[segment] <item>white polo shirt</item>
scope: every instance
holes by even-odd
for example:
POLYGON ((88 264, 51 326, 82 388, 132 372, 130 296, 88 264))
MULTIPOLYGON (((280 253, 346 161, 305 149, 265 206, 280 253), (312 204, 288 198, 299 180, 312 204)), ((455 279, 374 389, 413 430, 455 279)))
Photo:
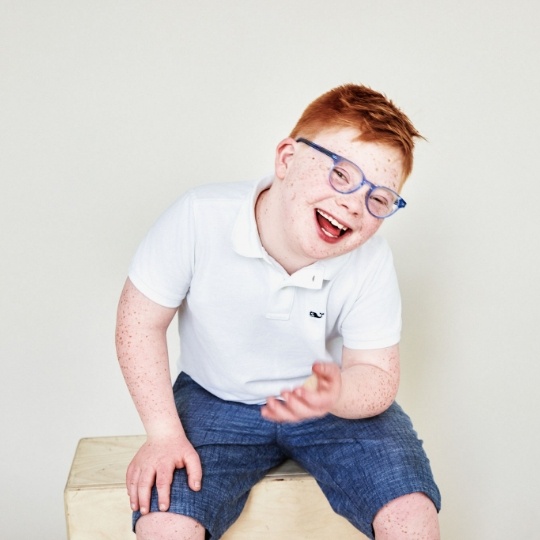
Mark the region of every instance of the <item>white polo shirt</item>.
POLYGON ((224 183, 198 187, 184 194, 152 227, 139 247, 130 268, 129 277, 137 289, 156 303, 168 307, 179 307, 179 325, 181 352, 181 369, 207 390, 220 398, 252 404, 264 403, 267 397, 301 384, 311 373, 311 366, 315 360, 341 362, 342 345, 355 349, 375 349, 394 345, 400 340, 401 310, 400 296, 390 250, 383 238, 376 235, 355 251, 338 257, 317 262, 290 275, 266 253, 259 239, 254 212, 255 202, 259 193, 271 185, 272 179, 267 178, 257 182, 224 183))

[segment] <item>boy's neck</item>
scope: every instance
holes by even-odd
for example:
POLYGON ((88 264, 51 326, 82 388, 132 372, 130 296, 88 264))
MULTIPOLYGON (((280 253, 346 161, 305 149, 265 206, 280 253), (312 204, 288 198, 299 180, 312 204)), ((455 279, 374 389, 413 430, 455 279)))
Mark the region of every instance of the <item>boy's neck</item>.
POLYGON ((279 204, 276 186, 273 183, 271 187, 261 192, 258 197, 255 206, 255 216, 259 237, 262 245, 266 252, 285 269, 289 275, 291 275, 302 268, 311 265, 314 261, 310 261, 304 260, 287 250, 288 240, 283 225, 283 219, 279 211, 279 204))

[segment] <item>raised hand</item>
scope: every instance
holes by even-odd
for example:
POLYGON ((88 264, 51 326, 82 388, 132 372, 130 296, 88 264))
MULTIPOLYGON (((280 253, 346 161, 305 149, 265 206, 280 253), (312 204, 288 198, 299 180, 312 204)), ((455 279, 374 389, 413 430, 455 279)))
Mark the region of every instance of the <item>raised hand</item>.
POLYGON ((269 397, 266 404, 261 410, 262 416, 268 420, 278 422, 296 422, 312 418, 321 417, 329 413, 337 402, 341 391, 341 371, 339 366, 333 363, 326 363, 318 362, 313 365, 313 374, 304 385, 291 390, 284 390, 279 397, 269 397))

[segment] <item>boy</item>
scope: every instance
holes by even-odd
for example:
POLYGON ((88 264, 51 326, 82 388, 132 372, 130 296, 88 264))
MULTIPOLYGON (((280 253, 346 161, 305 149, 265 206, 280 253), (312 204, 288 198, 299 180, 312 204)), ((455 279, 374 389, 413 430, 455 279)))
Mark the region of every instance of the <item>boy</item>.
POLYGON ((407 117, 381 94, 363 86, 347 85, 331 90, 310 104, 291 133, 276 148, 274 176, 255 183, 218 184, 192 189, 178 200, 149 231, 134 259, 118 306, 117 349, 122 371, 147 433, 147 440, 128 467, 127 484, 138 540, 219 538, 240 514, 250 488, 271 468, 291 457, 315 477, 333 508, 367 536, 376 540, 406 538, 439 539, 437 512, 441 502, 426 456, 407 416, 394 401, 399 383, 400 296, 388 246, 376 233, 384 220, 406 204, 399 192, 412 167, 414 140, 419 134, 407 117), (165 330, 178 311, 183 371, 171 389, 165 330))

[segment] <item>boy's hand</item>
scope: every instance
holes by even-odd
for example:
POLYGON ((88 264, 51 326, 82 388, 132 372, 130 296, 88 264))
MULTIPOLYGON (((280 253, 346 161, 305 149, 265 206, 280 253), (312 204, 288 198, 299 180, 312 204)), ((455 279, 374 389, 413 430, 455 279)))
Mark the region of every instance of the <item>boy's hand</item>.
POLYGON ((278 422, 296 422, 312 418, 321 417, 329 413, 337 402, 341 391, 341 370, 339 366, 333 363, 324 363, 318 362, 313 365, 313 373, 316 378, 316 384, 313 384, 310 376, 310 384, 296 388, 291 391, 282 391, 280 399, 273 397, 268 398, 266 405, 261 408, 261 415, 268 420, 278 422))
POLYGON ((155 483, 157 488, 159 508, 162 512, 168 510, 170 502, 170 489, 175 469, 186 468, 190 488, 195 491, 200 490, 201 486, 202 470, 199 456, 186 437, 182 435, 177 437, 149 438, 134 457, 127 470, 126 482, 132 510, 140 510, 141 514, 147 514, 150 510, 151 489, 155 483))

